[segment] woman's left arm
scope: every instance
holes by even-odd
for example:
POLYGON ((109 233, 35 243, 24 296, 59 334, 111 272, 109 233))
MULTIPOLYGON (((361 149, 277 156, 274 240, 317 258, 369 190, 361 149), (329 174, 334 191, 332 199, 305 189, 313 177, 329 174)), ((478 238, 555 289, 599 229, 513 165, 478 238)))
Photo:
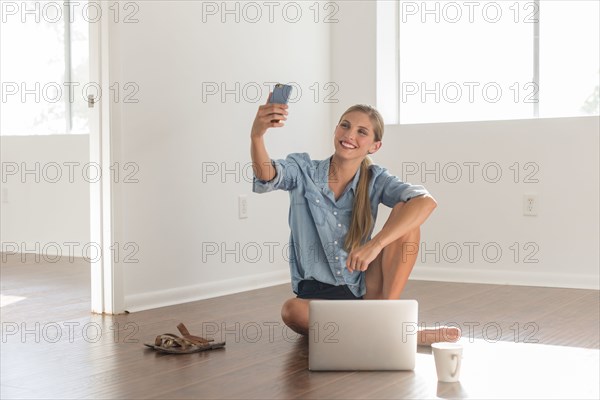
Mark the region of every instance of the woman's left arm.
POLYGON ((346 263, 347 268, 351 271, 357 270, 361 271, 365 271, 370 263, 374 260, 384 247, 416 228, 422 225, 437 206, 437 203, 431 195, 427 194, 410 199, 407 203, 401 202, 393 207, 389 217, 380 232, 373 237, 370 241, 352 251, 348 256, 346 263))

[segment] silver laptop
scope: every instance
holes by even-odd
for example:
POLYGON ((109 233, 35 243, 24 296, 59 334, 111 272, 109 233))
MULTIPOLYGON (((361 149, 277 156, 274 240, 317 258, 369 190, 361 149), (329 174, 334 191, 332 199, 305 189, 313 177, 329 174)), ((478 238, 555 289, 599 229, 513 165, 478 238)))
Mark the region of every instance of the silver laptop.
POLYGON ((414 370, 417 345, 418 313, 418 304, 416 300, 311 300, 309 304, 309 370, 414 370))

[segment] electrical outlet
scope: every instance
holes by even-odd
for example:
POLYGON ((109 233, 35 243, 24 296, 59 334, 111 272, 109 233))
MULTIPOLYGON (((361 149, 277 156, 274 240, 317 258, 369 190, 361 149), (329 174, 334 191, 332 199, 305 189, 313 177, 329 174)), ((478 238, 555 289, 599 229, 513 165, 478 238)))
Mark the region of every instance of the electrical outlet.
POLYGON ((247 196, 245 195, 239 195, 238 200, 238 215, 239 219, 244 219, 248 218, 248 211, 247 196))
POLYGON ((533 194, 525 194, 523 197, 523 215, 528 216, 537 216, 538 210, 538 200, 537 195, 533 194))

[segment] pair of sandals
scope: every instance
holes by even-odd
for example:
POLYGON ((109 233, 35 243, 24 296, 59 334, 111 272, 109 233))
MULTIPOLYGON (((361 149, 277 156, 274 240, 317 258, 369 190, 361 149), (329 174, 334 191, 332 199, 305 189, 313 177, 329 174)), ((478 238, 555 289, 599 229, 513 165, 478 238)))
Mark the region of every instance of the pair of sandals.
POLYGON ((182 337, 169 333, 158 335, 155 340, 154 344, 145 343, 146 346, 160 352, 172 354, 187 354, 222 348, 225 346, 225 342, 218 342, 212 343, 215 339, 206 339, 202 337, 191 335, 183 323, 180 323, 177 327, 182 336, 182 337))

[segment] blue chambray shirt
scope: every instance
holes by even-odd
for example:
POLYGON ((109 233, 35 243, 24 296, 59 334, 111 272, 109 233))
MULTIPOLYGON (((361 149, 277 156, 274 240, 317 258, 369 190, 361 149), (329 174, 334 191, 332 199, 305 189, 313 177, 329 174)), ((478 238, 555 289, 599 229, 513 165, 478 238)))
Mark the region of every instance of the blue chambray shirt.
MULTIPOLYGON (((288 191, 290 197, 289 224, 291 231, 289 241, 289 260, 293 292, 297 294, 299 281, 306 279, 312 279, 332 285, 347 285, 354 295, 359 297, 365 294, 364 272, 357 271, 349 272, 345 266, 348 254, 344 248, 345 238, 350 225, 355 193, 360 175, 360 169, 356 174, 337 201, 328 184, 330 158, 319 161, 312 161, 307 153, 296 153, 288 155, 286 159, 271 160, 277 172, 275 178, 268 182, 253 178, 253 192, 264 193, 279 189, 288 191)), ((397 177, 390 174, 387 169, 374 165, 370 165, 371 177, 369 184, 371 211, 375 222, 380 202, 390 207, 415 197, 430 193, 422 186, 403 182, 397 177)), ((367 237, 371 238, 372 230, 367 237)))

